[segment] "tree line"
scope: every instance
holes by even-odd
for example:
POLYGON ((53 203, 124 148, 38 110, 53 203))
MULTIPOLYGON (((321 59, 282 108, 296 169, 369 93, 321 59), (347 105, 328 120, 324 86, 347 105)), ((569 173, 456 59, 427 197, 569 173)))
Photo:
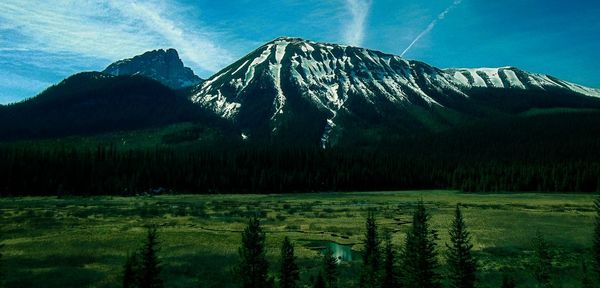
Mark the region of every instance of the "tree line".
POLYGON ((596 112, 568 113, 564 112, 479 122, 436 133, 411 134, 389 132, 383 137, 364 142, 345 139, 333 147, 323 150, 315 143, 306 143, 299 139, 288 141, 277 139, 262 140, 253 138, 243 141, 224 124, 208 121, 221 128, 210 129, 201 121, 191 128, 162 135, 162 144, 155 148, 126 149, 116 144, 102 145, 102 140, 81 138, 70 146, 59 140, 52 142, 20 142, 0 144, 0 195, 132 195, 154 191, 175 191, 179 193, 278 193, 324 191, 400 190, 417 189, 451 189, 484 192, 521 191, 560 192, 600 192, 600 114, 596 112))
POLYGON ((479 156, 466 154, 462 156, 440 152, 409 153, 402 150, 327 149, 300 147, 281 148, 248 146, 235 149, 199 149, 188 151, 168 149, 130 150, 123 151, 112 146, 89 149, 37 148, 17 146, 0 146, 0 195, 132 195, 162 191, 175 191, 179 193, 283 193, 321 191, 361 191, 427 189, 455 189, 465 191, 492 192, 506 191, 591 192, 600 191, 600 161, 575 159, 506 160, 493 158, 483 159, 479 156))
MULTIPOLYGON (((380 231, 374 213, 369 211, 365 223, 365 233, 363 241, 362 264, 358 278, 358 287, 363 288, 440 288, 444 287, 457 288, 472 288, 478 286, 478 263, 473 251, 472 239, 459 205, 455 207, 454 216, 448 231, 450 238, 444 255, 439 254, 437 245, 439 233, 429 225, 430 214, 421 200, 413 213, 412 223, 401 248, 394 246, 389 233, 380 231), (446 269, 442 269, 440 262, 442 255, 445 259, 446 269)), ((280 265, 275 275, 271 274, 266 254, 266 234, 262 228, 258 218, 252 217, 241 235, 241 245, 238 251, 239 259, 233 271, 237 283, 243 288, 299 288, 301 269, 297 263, 293 242, 286 236, 282 242, 280 253, 280 265)), ((165 287, 160 275, 161 265, 157 255, 158 247, 156 228, 150 227, 144 244, 138 252, 128 255, 123 270, 123 288, 156 288, 165 287)), ((530 272, 538 287, 554 287, 553 247, 539 231, 532 241, 533 253, 531 257, 530 272)), ((582 261, 581 287, 588 288, 596 287, 600 281, 600 198, 593 203, 596 212, 592 251, 592 262, 582 261)), ((333 288, 342 287, 338 281, 340 266, 331 249, 326 249, 322 254, 321 268, 311 277, 311 285, 315 288, 333 288)), ((504 273, 502 280, 498 287, 507 288, 521 287, 511 273, 504 273)))

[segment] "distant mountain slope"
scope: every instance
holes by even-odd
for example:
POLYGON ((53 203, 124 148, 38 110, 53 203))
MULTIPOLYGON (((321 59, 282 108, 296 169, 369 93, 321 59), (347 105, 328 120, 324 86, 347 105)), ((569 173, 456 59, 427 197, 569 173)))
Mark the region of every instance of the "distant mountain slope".
POLYGON ((44 137, 56 137, 81 134, 92 134, 104 132, 137 129, 159 126, 179 122, 196 120, 209 121, 220 121, 210 113, 191 103, 185 95, 181 95, 174 91, 153 80, 139 76, 113 76, 97 72, 87 72, 74 75, 47 89, 36 97, 19 103, 0 107, 0 139, 14 139, 44 137))
POLYGON ((202 82, 202 79, 194 74, 192 70, 184 65, 175 49, 168 49, 166 50, 160 49, 147 52, 141 55, 131 58, 118 61, 108 66, 103 72, 104 73, 116 76, 127 75, 141 75, 156 80, 173 89, 178 89, 193 86, 202 82))
POLYGON ((516 114, 535 108, 569 107, 574 108, 600 108, 600 91, 570 83, 549 76, 529 73, 512 67, 488 69, 439 69, 418 61, 406 60, 397 56, 361 48, 313 42, 297 38, 282 37, 266 44, 219 72, 195 88, 191 100, 233 122, 251 138, 273 137, 286 139, 293 142, 306 141, 316 144, 333 145, 360 137, 375 141, 388 135, 441 130, 471 121, 516 114))

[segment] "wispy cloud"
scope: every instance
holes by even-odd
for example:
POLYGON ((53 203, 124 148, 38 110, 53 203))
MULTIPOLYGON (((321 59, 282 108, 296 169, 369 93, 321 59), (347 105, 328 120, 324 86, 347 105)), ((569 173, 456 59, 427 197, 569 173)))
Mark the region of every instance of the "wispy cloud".
POLYGON ((20 75, 14 73, 10 71, 4 69, 0 69, 1 76, 0 79, 0 104, 6 104, 18 101, 23 99, 22 93, 29 93, 27 97, 31 97, 35 94, 31 91, 40 91, 45 88, 51 85, 51 83, 30 78, 20 75))
POLYGON ((211 32, 209 28, 182 22, 182 18, 176 18, 177 12, 184 8, 174 5, 168 6, 163 2, 145 2, 115 0, 111 1, 38 1, 33 5, 31 1, 5 0, 0 2, 0 39, 0 50, 32 50, 50 53, 72 53, 84 56, 105 59, 112 61, 132 56, 151 49, 171 47, 177 48, 183 59, 192 66, 210 72, 215 71, 229 63, 232 58, 230 52, 216 44, 219 34, 211 32), (186 27, 194 27, 193 31, 186 27))
POLYGON ((15 74, 9 71, 2 70, 3 74, 3 77, 0 77, 0 87, 7 87, 15 89, 29 89, 33 86, 39 89, 44 88, 51 85, 51 83, 25 77, 21 75, 15 74))
POLYGON ((461 4, 462 0, 455 0, 451 5, 442 12, 428 25, 426 29, 421 32, 409 45, 401 54, 402 57, 423 37, 429 33, 434 29, 438 22, 444 19, 448 13, 456 7, 461 4))
POLYGON ((372 2, 371 0, 344 0, 345 2, 346 8, 350 15, 350 21, 346 25, 345 29, 343 32, 343 37, 345 44, 356 46, 361 46, 363 42, 365 35, 365 27, 371 6, 372 2))
POLYGON ((119 10, 122 14, 142 22, 145 27, 144 31, 151 31, 167 40, 173 47, 177 47, 180 51, 183 58, 188 59, 197 65, 208 71, 215 71, 223 67, 231 62, 233 58, 229 51, 217 45, 214 39, 217 33, 212 33, 204 28, 198 27, 193 31, 184 29, 189 26, 185 23, 179 23, 174 20, 176 15, 167 15, 171 8, 155 9, 160 5, 156 3, 126 2, 119 0, 111 1, 111 5, 119 10))

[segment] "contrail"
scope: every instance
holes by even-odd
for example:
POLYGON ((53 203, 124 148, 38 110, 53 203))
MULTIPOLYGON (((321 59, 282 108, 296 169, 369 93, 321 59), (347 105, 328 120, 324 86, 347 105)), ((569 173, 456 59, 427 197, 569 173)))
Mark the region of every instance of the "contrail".
POLYGON ((419 34, 403 52, 402 51, 401 57, 403 57, 421 38, 427 34, 432 31, 439 21, 444 19, 448 13, 452 10, 462 2, 462 0, 455 0, 450 6, 437 16, 437 18, 432 21, 427 27, 426 29, 419 34))

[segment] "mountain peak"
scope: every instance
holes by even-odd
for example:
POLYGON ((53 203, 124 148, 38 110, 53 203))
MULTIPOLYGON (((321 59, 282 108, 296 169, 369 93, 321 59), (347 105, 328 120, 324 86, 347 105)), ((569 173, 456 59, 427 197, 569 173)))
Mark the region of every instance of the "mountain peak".
POLYGON ((330 138, 353 129, 343 129, 345 122, 364 123, 368 119, 375 125, 385 121, 408 131, 416 127, 434 129, 451 125, 446 115, 479 115, 487 111, 502 113, 522 112, 538 105, 547 105, 545 95, 554 95, 553 106, 570 105, 582 97, 595 96, 600 98, 600 91, 571 83, 545 75, 529 73, 513 67, 465 69, 440 69, 418 61, 408 60, 398 56, 364 48, 326 43, 321 43, 293 37, 280 37, 269 42, 217 73, 193 91, 192 100, 239 125, 247 135, 285 133, 291 129, 302 129, 301 123, 321 128, 312 139, 320 137, 322 143, 327 144, 330 138), (496 104, 510 101, 512 106, 496 104))
POLYGON ((118 61, 108 66, 103 72, 104 73, 116 76, 125 75, 141 75, 158 81, 171 88, 176 89, 193 86, 202 82, 202 79, 195 75, 191 68, 185 67, 179 56, 178 52, 172 48, 167 49, 160 49, 149 51, 134 57, 118 61))
MULTIPOLYGON (((283 36, 276 38, 262 46, 277 44, 300 45, 305 45, 318 47, 322 47, 326 48, 339 47, 345 48, 350 46, 345 45, 326 42, 319 42, 306 39, 298 37, 283 36)), ((355 47, 351 47, 356 49, 369 50, 365 48, 355 47)))
POLYGON ((283 42, 312 42, 299 37, 281 36, 282 37, 278 37, 268 43, 283 42))

